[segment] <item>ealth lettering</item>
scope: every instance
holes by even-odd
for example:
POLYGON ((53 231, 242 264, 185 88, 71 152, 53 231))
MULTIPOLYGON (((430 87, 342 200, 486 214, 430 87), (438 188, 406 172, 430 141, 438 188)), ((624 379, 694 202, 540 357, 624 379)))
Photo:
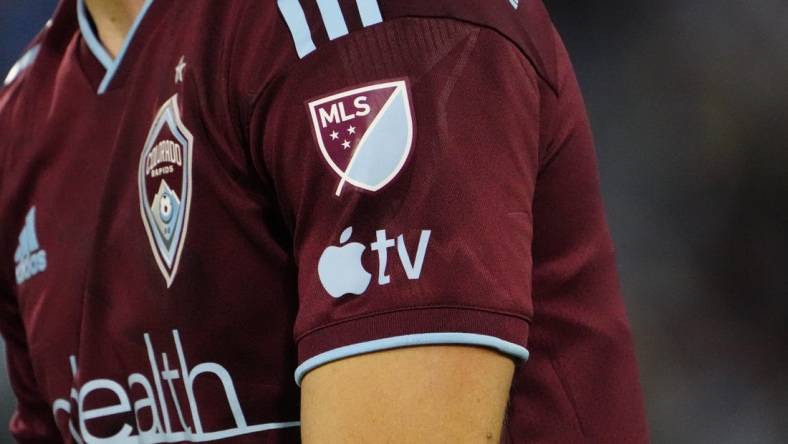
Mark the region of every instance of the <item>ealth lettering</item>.
MULTIPOLYGON (((216 363, 200 363, 189 369, 178 331, 173 329, 172 333, 177 355, 177 367, 172 367, 167 354, 162 352, 161 371, 148 333, 144 336, 152 379, 140 373, 131 374, 126 380, 127 388, 110 379, 96 379, 85 382, 80 388, 72 387, 68 398, 58 399, 53 403, 53 413, 57 421, 64 413, 67 418, 68 432, 77 444, 110 444, 155 443, 187 441, 194 442, 213 441, 275 429, 301 426, 297 421, 248 425, 231 376, 224 367, 216 363), (199 406, 195 393, 195 381, 201 377, 215 377, 220 383, 235 423, 233 428, 215 431, 205 431, 202 425, 199 406), (136 425, 123 423, 114 435, 107 437, 95 437, 90 430, 90 421, 134 412, 136 425), (106 397, 109 393, 116 402, 112 405, 87 409, 86 400, 99 391, 106 397), (192 424, 187 424, 181 400, 177 396, 175 387, 179 380, 186 394, 192 424), (141 412, 149 411, 152 420, 149 429, 143 429, 140 423, 141 412), (144 398, 132 400, 130 393, 135 386, 144 392, 144 398), (173 421, 179 421, 180 430, 173 430, 173 421), (175 407, 175 412, 171 412, 168 406, 168 399, 175 407), (165 392, 163 381, 168 385, 169 393, 165 392)), ((70 357, 72 375, 76 378, 77 370, 76 356, 70 357)))

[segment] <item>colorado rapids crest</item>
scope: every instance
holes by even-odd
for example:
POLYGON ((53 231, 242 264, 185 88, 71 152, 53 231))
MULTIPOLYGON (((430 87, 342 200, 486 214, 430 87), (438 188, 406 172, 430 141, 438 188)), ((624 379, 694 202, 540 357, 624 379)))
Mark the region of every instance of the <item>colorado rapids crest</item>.
POLYGON ((383 188, 397 176, 407 161, 414 138, 413 116, 407 82, 403 79, 364 86, 310 101, 308 106, 311 117, 314 137, 326 162, 340 178, 335 195, 340 196, 346 182, 360 189, 374 192, 383 188))
POLYGON ((182 122, 178 105, 178 95, 174 94, 160 109, 153 123, 145 143, 140 160, 138 178, 141 215, 155 259, 169 287, 173 282, 176 275, 187 232, 192 191, 192 170, 193 136, 182 122))

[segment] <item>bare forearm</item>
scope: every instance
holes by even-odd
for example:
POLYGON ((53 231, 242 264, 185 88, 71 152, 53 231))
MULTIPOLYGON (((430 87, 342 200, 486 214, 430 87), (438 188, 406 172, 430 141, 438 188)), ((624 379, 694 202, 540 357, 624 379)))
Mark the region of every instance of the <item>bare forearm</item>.
POLYGON ((304 379, 302 397, 302 439, 305 444, 391 442, 499 443, 514 365, 510 359, 491 351, 470 347, 434 346, 402 349, 361 356, 341 361, 316 369, 304 379))

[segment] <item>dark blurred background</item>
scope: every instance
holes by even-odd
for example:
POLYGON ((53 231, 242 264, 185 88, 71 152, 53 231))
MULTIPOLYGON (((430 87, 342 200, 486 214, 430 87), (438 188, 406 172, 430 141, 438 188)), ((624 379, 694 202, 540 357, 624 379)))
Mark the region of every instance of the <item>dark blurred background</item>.
MULTIPOLYGON (((688 0, 579 2, 566 0, 546 0, 573 58, 595 130, 602 182, 612 231, 617 243, 624 291, 635 334, 653 442, 675 444, 788 443, 788 194, 788 2, 784 0, 688 0)), ((0 0, 0 79, 12 65, 29 39, 44 25, 54 7, 55 0, 0 0)), ((0 379, 0 423, 10 416, 14 402, 3 373, 0 379)), ((0 426, 0 442, 11 442, 4 427, 0 426)))

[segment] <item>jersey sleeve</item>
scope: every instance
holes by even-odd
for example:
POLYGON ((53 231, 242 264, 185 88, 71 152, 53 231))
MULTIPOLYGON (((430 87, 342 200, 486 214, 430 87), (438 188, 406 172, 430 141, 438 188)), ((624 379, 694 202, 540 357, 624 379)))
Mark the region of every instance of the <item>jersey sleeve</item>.
MULTIPOLYGON (((16 399, 16 408, 7 425, 17 444, 55 444, 63 441, 54 420, 52 409, 40 391, 30 358, 26 332, 20 316, 18 304, 11 291, 10 278, 13 274, 13 266, 7 261, 13 254, 4 254, 0 264, 0 330, 4 347, 8 379, 16 399)), ((8 134, 12 114, 23 109, 24 104, 19 98, 23 74, 28 70, 38 55, 43 32, 33 41, 7 74, 0 74, 0 134, 8 134)), ((6 190, 2 179, 6 178, 8 149, 8 139, 0 140, 0 200, 9 198, 3 194, 6 190)), ((0 249, 7 252, 16 239, 0 238, 0 249)), ((0 213, 0 226, 7 222, 4 215, 0 213)))
POLYGON ((461 344, 495 349, 518 360, 528 359, 527 343, 532 310, 531 278, 532 206, 539 154, 540 86, 535 69, 516 47, 494 31, 455 20, 404 18, 369 28, 327 45, 295 65, 261 96, 251 119, 250 137, 257 170, 276 192, 292 241, 298 275, 299 309, 294 333, 299 352, 298 381, 313 368, 350 356, 400 347, 437 344, 461 344))
POLYGON ((52 410, 39 391, 38 384, 29 358, 26 335, 18 311, 17 305, 8 294, 3 294, 0 290, 0 329, 4 342, 9 379, 17 401, 16 408, 9 424, 10 431, 18 443, 23 444, 30 443, 53 444, 61 442, 61 436, 53 418, 52 410))

